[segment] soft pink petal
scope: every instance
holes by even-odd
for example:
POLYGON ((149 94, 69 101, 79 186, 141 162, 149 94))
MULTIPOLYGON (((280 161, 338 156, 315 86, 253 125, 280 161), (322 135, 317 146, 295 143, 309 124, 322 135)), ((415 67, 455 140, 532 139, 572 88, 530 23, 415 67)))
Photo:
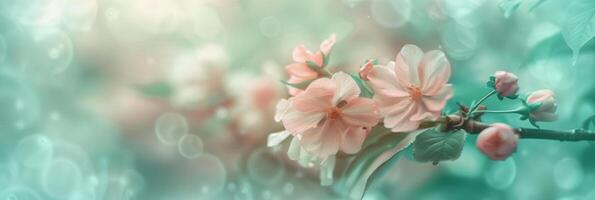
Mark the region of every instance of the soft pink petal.
POLYGON ((365 129, 361 128, 350 128, 343 136, 343 137, 340 144, 340 150, 348 154, 353 154, 359 152, 364 141, 368 133, 369 132, 365 129))
POLYGON ((294 61, 300 63, 305 63, 311 55, 311 52, 308 51, 303 44, 302 45, 298 45, 298 46, 294 48, 292 56, 294 61))
POLYGON ((387 67, 383 66, 376 66, 370 70, 368 77, 370 85, 376 94, 377 95, 382 95, 394 97, 404 97, 409 96, 409 93, 405 90, 398 84, 397 79, 393 70, 387 67))
POLYGON ((293 104, 296 110, 303 112, 320 112, 324 111, 333 106, 332 99, 335 95, 335 85, 333 81, 327 78, 322 78, 314 81, 307 87, 305 91, 297 95, 293 99, 293 104))
POLYGON ((372 99, 364 98, 355 98, 347 103, 342 109, 342 119, 348 124, 352 126, 361 127, 371 127, 377 124, 379 119, 378 109, 376 108, 375 103, 372 99))
POLYGON ((333 47, 336 41, 336 35, 334 34, 332 34, 329 38, 322 42, 320 46, 320 50, 326 55, 330 55, 329 54, 333 47))
POLYGON ((285 115, 289 110, 290 106, 290 102, 286 99, 282 99, 277 103, 276 108, 276 112, 274 117, 275 121, 279 122, 280 121, 285 117, 285 115))
POLYGON ((332 80, 335 84, 336 85, 335 90, 335 95, 333 98, 333 104, 336 105, 340 101, 347 101, 354 98, 358 97, 361 91, 360 90, 356 82, 347 74, 343 72, 338 72, 333 75, 332 80))
POLYGON ((325 113, 308 112, 301 112, 294 110, 289 110, 284 116, 282 120, 284 127, 288 130, 293 133, 300 133, 309 129, 316 127, 320 121, 325 117, 325 113))
POLYGON ((425 94, 432 95, 438 92, 446 83, 450 77, 451 72, 450 65, 443 52, 435 50, 425 53, 422 59, 422 62, 418 68, 418 72, 419 78, 422 84, 422 90, 425 94))
POLYGON ((396 59, 395 70, 396 75, 403 87, 407 87, 411 84, 417 86, 421 85, 418 79, 417 70, 420 63, 424 54, 422 50, 418 46, 408 44, 408 45, 403 46, 396 59))
POLYGON ((413 116, 416 112, 415 102, 409 102, 405 101, 388 108, 388 110, 384 112, 387 115, 384 115, 384 126, 388 128, 394 129, 397 128, 410 121, 411 116, 413 116))
POLYGON ((318 67, 322 67, 324 58, 324 56, 322 52, 319 51, 314 54, 313 54, 308 57, 308 61, 314 62, 318 67))
POLYGON ((327 120, 318 127, 309 131, 304 132, 302 138, 301 143, 304 148, 310 153, 314 155, 319 158, 325 158, 329 156, 337 153, 341 139, 348 129, 340 120, 327 120))
POLYGON ((422 100, 426 108, 430 111, 436 112, 440 112, 445 106, 448 100, 452 97, 453 93, 453 89, 451 84, 445 84, 437 93, 432 96, 426 96, 422 97, 422 100))
POLYGON ((409 120, 414 121, 421 121, 427 119, 435 119, 440 116, 436 116, 436 113, 434 112, 429 111, 422 102, 415 102, 416 106, 415 105, 416 109, 415 114, 412 115, 409 120))
POLYGON ((294 63, 287 65, 285 68, 290 77, 298 79, 302 81, 309 80, 311 80, 317 78, 319 74, 315 71, 309 68, 306 64, 302 63, 294 63))

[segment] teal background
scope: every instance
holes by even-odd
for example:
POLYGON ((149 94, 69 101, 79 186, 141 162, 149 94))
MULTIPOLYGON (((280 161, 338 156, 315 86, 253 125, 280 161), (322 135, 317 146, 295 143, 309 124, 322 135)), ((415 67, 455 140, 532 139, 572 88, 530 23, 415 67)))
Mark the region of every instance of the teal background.
MULTIPOLYGON (((403 44, 414 44, 425 50, 440 49, 447 54, 453 73, 449 82, 454 85, 455 93, 444 112, 456 112, 456 102, 468 104, 490 91, 484 84, 496 70, 507 70, 518 75, 522 94, 546 87, 556 92, 559 121, 539 124, 545 129, 578 129, 584 120, 595 113, 595 43, 587 41, 576 59, 561 32, 573 26, 586 26, 566 22, 568 13, 583 13, 570 9, 568 5, 583 0, 503 1, 519 6, 516 11, 501 6, 501 1, 477 0, 314 0, 292 1, 252 0, 5 0, 0 3, 0 199, 310 199, 342 199, 328 188, 319 185, 314 169, 304 169, 280 156, 285 149, 266 148, 266 134, 283 129, 271 118, 276 100, 286 96, 284 87, 277 80, 286 78, 282 68, 291 62, 291 50, 301 42, 314 51, 331 33, 336 33, 338 40, 331 55, 330 70, 354 73, 367 58, 377 58, 381 64, 393 60, 403 44), (168 96, 178 88, 169 85, 172 69, 182 65, 198 68, 181 74, 200 78, 188 91, 202 91, 200 99, 189 106, 176 106, 168 96), (277 97, 264 102, 266 109, 258 109, 242 95, 261 79, 277 97), (196 63, 197 55, 216 54, 212 63, 196 63)), ((505 161, 490 161, 475 148, 475 136, 468 136, 460 159, 434 165, 413 161, 409 148, 373 183, 364 200, 403 199, 595 199, 595 146, 590 142, 567 142, 536 140, 520 140, 516 153, 505 161)), ((531 125, 514 115, 486 115, 483 120, 527 127, 531 125)), ((491 109, 507 109, 518 105, 519 101, 501 101, 493 98, 484 103, 491 109)))

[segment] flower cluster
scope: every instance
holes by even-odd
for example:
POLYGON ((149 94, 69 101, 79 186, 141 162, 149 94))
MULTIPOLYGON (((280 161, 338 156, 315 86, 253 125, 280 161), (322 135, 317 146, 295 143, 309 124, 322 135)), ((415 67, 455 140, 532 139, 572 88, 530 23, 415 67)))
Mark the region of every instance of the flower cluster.
MULTIPOLYGON (((387 130, 385 134, 398 136, 391 145, 370 145, 371 152, 377 151, 386 153, 374 154, 379 157, 370 165, 372 171, 389 158, 409 145, 413 143, 416 159, 420 161, 431 161, 436 164, 440 161, 457 159, 460 154, 464 140, 459 131, 463 130, 471 134, 479 134, 477 141, 477 148, 492 160, 506 160, 515 150, 520 137, 520 131, 506 124, 498 123, 487 125, 480 122, 480 115, 486 113, 516 113, 536 126, 538 121, 552 121, 556 119, 556 102, 553 91, 547 90, 538 90, 526 96, 519 95, 518 77, 511 72, 497 71, 489 80, 487 84, 491 91, 485 96, 468 107, 462 106, 459 112, 448 114, 443 112, 448 100, 453 96, 453 86, 448 83, 451 73, 451 66, 443 51, 435 50, 425 52, 415 45, 403 45, 395 60, 381 65, 376 59, 367 59, 356 76, 342 71, 331 71, 327 68, 331 51, 337 38, 333 35, 320 45, 320 50, 315 53, 308 51, 303 44, 298 46, 293 51, 293 62, 285 67, 290 79, 284 82, 287 86, 290 97, 279 101, 276 107, 275 121, 283 123, 285 130, 270 134, 268 138, 268 146, 276 146, 289 137, 293 137, 288 150, 288 157, 306 166, 320 164, 321 180, 323 184, 332 184, 332 176, 337 154, 356 154, 362 150, 362 146, 373 130, 387 130), (521 99, 522 105, 515 109, 500 111, 488 110, 480 103, 495 94, 500 100, 509 99, 521 99)), ((360 186, 365 184, 369 173, 365 172, 360 186)), ((356 158, 355 163, 360 161, 356 158)))

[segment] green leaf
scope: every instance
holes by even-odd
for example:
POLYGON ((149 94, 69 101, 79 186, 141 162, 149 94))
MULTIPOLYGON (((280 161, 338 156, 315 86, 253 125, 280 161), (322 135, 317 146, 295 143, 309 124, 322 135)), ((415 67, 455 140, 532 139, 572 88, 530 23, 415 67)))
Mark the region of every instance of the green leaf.
POLYGON ((173 87, 170 85, 164 82, 158 82, 156 83, 150 83, 152 84, 138 86, 138 90, 144 95, 148 97, 166 97, 170 96, 173 92, 173 87))
POLYGON ((435 129, 429 129, 419 135, 418 135, 413 145, 414 157, 417 161, 424 162, 432 162, 436 164, 441 161, 452 160, 456 160, 461 154, 464 144, 465 134, 462 130, 451 132, 441 132, 435 129))
POLYGON ((286 81, 282 80, 280 80, 282 83, 286 85, 294 88, 303 90, 307 88, 308 86, 313 80, 304 81, 299 83, 290 83, 286 81))
POLYGON ((523 0, 504 0, 499 3, 499 6, 501 12, 502 12, 505 18, 509 18, 519 7, 523 0))
POLYGON ((373 144, 361 150, 349 165, 343 177, 341 191, 347 191, 350 199, 361 199, 366 190, 366 188, 369 184, 370 178, 377 169, 391 158, 411 144, 415 139, 417 135, 425 130, 425 129, 407 133, 389 133, 384 135, 373 144))
POLYGON ((358 76, 357 75, 349 74, 355 81, 360 89, 361 93, 360 92, 360 97, 362 97, 371 98, 374 94, 374 93, 367 84, 367 83, 358 76))
POLYGON ((582 129, 587 130, 589 130, 592 125, 595 126, 595 115, 594 115, 590 117, 589 117, 583 121, 582 125, 582 129))
POLYGON ((595 1, 591 0, 576 0, 571 2, 567 9, 565 11, 561 25, 561 31, 564 38, 568 46, 572 49, 573 53, 573 65, 576 62, 579 52, 584 45, 595 36, 595 1))
POLYGON ((521 4, 524 4, 529 7, 528 12, 530 12, 543 3, 546 0, 535 0, 527 2, 527 0, 504 0, 499 3, 500 12, 501 11, 502 12, 505 18, 509 18, 513 13, 517 11, 521 4))

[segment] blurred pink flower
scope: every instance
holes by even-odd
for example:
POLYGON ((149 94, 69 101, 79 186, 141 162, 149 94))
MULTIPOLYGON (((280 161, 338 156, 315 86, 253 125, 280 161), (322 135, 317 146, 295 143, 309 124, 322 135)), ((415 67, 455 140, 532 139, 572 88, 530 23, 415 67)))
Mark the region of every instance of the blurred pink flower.
POLYGON ((494 88, 498 93, 500 96, 505 97, 511 97, 515 96, 519 89, 518 82, 518 77, 514 74, 509 72, 503 71, 497 71, 494 75, 495 79, 494 88))
MULTIPOLYGON (((288 83, 292 83, 297 84, 306 81, 313 80, 319 77, 320 75, 317 71, 310 69, 307 63, 308 61, 312 62, 316 64, 320 67, 323 67, 325 56, 329 55, 336 41, 336 37, 333 33, 329 38, 322 42, 320 46, 320 50, 313 54, 313 53, 306 49, 304 45, 298 45, 293 51, 293 59, 294 63, 290 64, 285 67, 286 70, 289 75, 288 83)), ((300 90, 289 86, 289 92, 292 96, 297 94, 302 91, 300 90)))
POLYGON ((421 49, 414 45, 405 45, 401 50, 396 59, 396 62, 390 62, 385 66, 378 66, 373 68, 367 76, 375 93, 374 98, 378 104, 381 114, 384 118, 384 127, 392 129, 393 132, 403 132, 415 130, 424 119, 429 119, 434 120, 438 118, 447 101, 452 95, 452 86, 447 83, 451 72, 450 65, 443 52, 435 50, 424 54, 421 49))
POLYGON ((368 76, 371 70, 373 69, 374 65, 375 59, 368 59, 366 63, 363 65, 361 67, 359 71, 359 75, 361 79, 368 81, 368 76))
POLYGON ((504 160, 513 153, 514 153, 519 137, 512 128, 505 124, 499 123, 494 123, 488 128, 483 130, 479 135, 476 142, 478 149, 492 160, 504 160))
POLYGON ((555 121, 558 117, 556 113, 557 107, 557 103, 553 91, 547 89, 543 89, 534 92, 529 95, 527 99, 527 104, 542 104, 538 108, 530 113, 530 118, 535 121, 555 121))
POLYGON ((300 143, 306 151, 319 158, 324 158, 336 154, 338 150, 351 154, 359 151, 370 127, 376 125, 379 119, 378 111, 373 100, 371 99, 359 97, 360 90, 354 80, 348 74, 341 72, 337 72, 331 79, 327 78, 320 78, 311 83, 305 91, 288 100, 282 99, 278 104, 275 119, 283 122, 284 127, 290 132, 300 139, 300 143))

